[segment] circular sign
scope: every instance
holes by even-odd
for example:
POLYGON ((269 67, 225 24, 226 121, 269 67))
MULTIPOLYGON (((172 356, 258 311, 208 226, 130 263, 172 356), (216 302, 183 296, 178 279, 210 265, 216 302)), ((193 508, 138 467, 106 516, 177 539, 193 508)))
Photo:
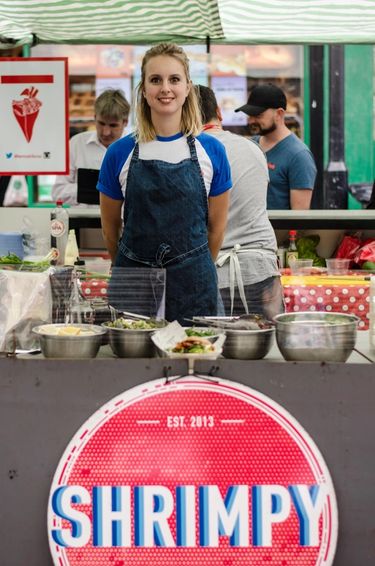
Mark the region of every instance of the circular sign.
POLYGON ((100 408, 78 431, 66 449, 55 473, 49 498, 48 525, 50 548, 55 565, 104 566, 141 566, 148 564, 167 566, 217 565, 238 566, 273 564, 280 566, 319 566, 332 564, 337 540, 337 511, 335 495, 329 472, 317 447, 298 422, 284 409, 263 394, 237 383, 225 380, 187 376, 172 382, 161 379, 146 383, 124 392, 100 408))

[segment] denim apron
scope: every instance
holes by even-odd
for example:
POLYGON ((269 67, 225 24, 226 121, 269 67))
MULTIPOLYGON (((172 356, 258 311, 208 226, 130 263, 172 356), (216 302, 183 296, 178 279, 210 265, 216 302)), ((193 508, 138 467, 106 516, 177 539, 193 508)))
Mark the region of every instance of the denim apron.
POLYGON ((187 139, 191 157, 175 164, 157 160, 143 160, 139 158, 139 146, 136 144, 129 168, 126 190, 124 212, 124 228, 115 265, 119 267, 158 267, 167 269, 166 284, 166 320, 171 321, 176 320, 186 325, 185 317, 217 315, 218 290, 216 269, 209 250, 207 236, 208 210, 207 195, 197 156, 194 139, 190 135, 187 139))

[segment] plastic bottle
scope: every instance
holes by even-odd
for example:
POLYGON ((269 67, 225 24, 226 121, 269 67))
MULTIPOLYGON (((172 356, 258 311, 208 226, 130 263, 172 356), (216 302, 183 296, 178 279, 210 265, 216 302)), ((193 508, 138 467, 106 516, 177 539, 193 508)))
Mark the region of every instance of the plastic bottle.
POLYGON ((369 349, 371 354, 375 354, 375 276, 373 275, 370 279, 370 283, 369 296, 370 300, 369 311, 369 349))
POLYGON ((65 265, 74 265, 76 260, 79 255, 79 251, 76 238, 75 231, 74 229, 69 229, 68 239, 65 251, 65 265))
POLYGON ((58 200, 55 207, 51 212, 50 235, 51 233, 51 247, 56 250, 56 257, 52 263, 56 265, 64 265, 65 257, 65 252, 68 239, 69 227, 69 216, 67 210, 63 208, 63 200, 58 200))
POLYGON ((293 260, 298 259, 298 252, 296 244, 296 238, 297 234, 296 230, 290 230, 289 233, 289 246, 286 252, 286 264, 288 268, 291 264, 289 262, 293 260))
POLYGON ((287 248, 283 246, 279 246, 277 250, 277 257, 278 265, 279 269, 282 269, 286 267, 285 263, 286 259, 286 252, 287 248))

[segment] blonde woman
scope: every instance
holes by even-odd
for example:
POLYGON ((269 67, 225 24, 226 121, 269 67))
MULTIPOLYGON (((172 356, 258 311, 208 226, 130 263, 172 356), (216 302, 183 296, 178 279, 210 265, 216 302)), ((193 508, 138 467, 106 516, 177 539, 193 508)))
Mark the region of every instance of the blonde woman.
POLYGON ((163 43, 150 48, 143 58, 140 82, 137 93, 137 125, 136 132, 112 144, 107 151, 99 176, 99 184, 102 227, 105 242, 115 267, 163 267, 167 273, 166 296, 166 318, 184 323, 186 318, 198 315, 217 315, 218 288, 214 263, 223 239, 226 224, 231 184, 230 168, 223 145, 212 137, 201 132, 200 113, 195 91, 190 80, 188 59, 183 49, 174 44, 163 43))

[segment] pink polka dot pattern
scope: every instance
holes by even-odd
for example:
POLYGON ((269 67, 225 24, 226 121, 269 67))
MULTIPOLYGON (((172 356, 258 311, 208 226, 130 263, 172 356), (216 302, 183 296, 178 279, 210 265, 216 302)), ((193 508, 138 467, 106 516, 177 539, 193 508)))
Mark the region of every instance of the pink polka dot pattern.
POLYGON ((106 280, 94 279, 89 279, 85 281, 82 281, 81 288, 84 295, 90 297, 88 298, 102 297, 107 295, 107 289, 108 285, 106 280))
MULTIPOLYGON (((137 547, 105 548, 91 547, 92 543, 80 548, 63 548, 50 541, 55 565, 86 566, 194 566, 211 566, 215 565, 240 566, 271 564, 277 566, 327 566, 332 564, 336 541, 337 515, 334 492, 328 470, 316 446, 293 417, 270 399, 251 389, 236 383, 219 379, 215 382, 189 377, 168 384, 163 379, 150 382, 125 392, 102 407, 79 430, 67 448, 56 472, 51 491, 62 485, 81 485, 91 493, 93 486, 126 486, 161 485, 166 487, 174 494, 177 485, 217 485, 223 498, 230 485, 278 484, 287 487, 292 484, 327 484, 329 492, 319 523, 320 547, 300 547, 299 542, 299 525, 296 510, 292 507, 289 518, 272 526, 272 547, 253 547, 251 540, 251 495, 249 500, 250 512, 250 547, 231 547, 226 536, 221 537, 217 548, 187 548, 137 547), (171 426, 170 416, 178 416, 178 426, 171 426)), ((174 539, 176 518, 174 510, 168 521, 174 539)), ((91 517, 92 513, 91 504, 75 506, 91 517)), ((49 521, 50 529, 59 520, 51 514, 49 521)), ((198 541, 199 509, 196 505, 196 528, 198 541)), ((67 528, 70 524, 63 520, 59 525, 67 528)))
POLYGON ((284 285, 284 296, 286 308, 286 312, 311 311, 343 312, 347 314, 354 314, 360 319, 358 325, 359 330, 369 330, 369 286, 365 284, 361 283, 361 285, 334 285, 330 286, 324 285, 284 285))

